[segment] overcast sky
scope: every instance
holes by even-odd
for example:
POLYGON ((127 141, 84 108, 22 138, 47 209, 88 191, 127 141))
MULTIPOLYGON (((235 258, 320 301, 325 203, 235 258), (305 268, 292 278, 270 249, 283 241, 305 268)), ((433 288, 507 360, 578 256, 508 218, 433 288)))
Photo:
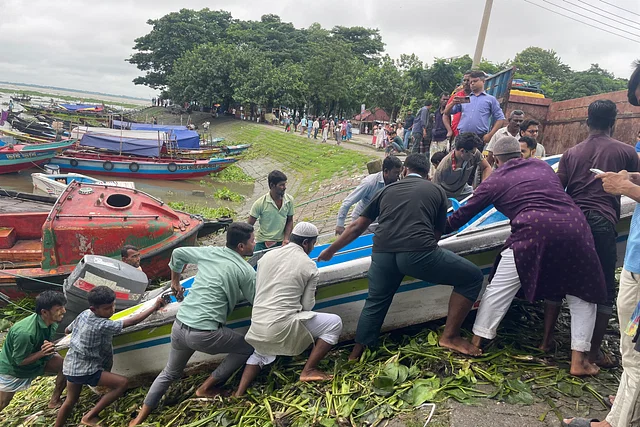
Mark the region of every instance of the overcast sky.
MULTIPOLYGON (((199 9, 204 8, 229 10, 235 19, 258 20, 262 14, 273 13, 298 27, 307 27, 315 21, 327 29, 337 25, 379 28, 388 53, 394 58, 403 53, 415 53, 424 61, 430 62, 437 57, 451 57, 467 54, 473 56, 484 5, 484 0, 403 0, 397 1, 375 0, 247 0, 235 2, 212 0, 110 0, 99 2, 88 0, 2 0, 0 8, 0 39, 3 45, 0 60, 0 81, 24 82, 150 98, 156 94, 147 87, 134 85, 131 80, 139 74, 136 67, 123 60, 132 54, 133 40, 152 30, 146 21, 183 8, 199 9)), ((640 0, 543 0, 494 0, 483 56, 492 61, 505 61, 527 46, 536 46, 557 51, 562 60, 576 70, 587 69, 591 63, 597 63, 620 77, 629 77, 631 70, 631 61, 640 58, 640 17, 624 10, 640 14, 640 0), (626 40, 545 10, 530 3, 534 3, 567 15, 571 14, 553 5, 576 11, 591 18, 573 17, 624 35, 636 41, 626 40), (614 22, 589 13, 587 3, 621 16, 617 17, 597 12, 621 22, 614 22), (592 20, 608 22, 607 27, 592 20)))

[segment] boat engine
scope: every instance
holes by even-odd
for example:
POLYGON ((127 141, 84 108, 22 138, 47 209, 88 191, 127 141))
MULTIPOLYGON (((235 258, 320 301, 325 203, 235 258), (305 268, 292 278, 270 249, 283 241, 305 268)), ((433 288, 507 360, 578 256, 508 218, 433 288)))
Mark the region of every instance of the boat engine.
POLYGON ((119 260, 97 255, 85 255, 64 283, 63 291, 67 299, 66 313, 58 328, 58 334, 62 336, 66 327, 83 311, 89 308, 89 304, 87 300, 88 293, 97 286, 109 286, 116 294, 116 311, 120 311, 140 303, 148 284, 148 279, 145 273, 119 260))

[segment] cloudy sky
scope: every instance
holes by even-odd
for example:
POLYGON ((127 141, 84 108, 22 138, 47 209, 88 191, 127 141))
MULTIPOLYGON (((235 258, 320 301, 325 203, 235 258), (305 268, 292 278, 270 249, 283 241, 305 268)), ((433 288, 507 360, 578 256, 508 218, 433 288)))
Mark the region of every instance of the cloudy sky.
MULTIPOLYGON (((235 2, 212 0, 110 0, 99 2, 88 0, 2 0, 0 10, 0 39, 3 45, 0 60, 0 81, 23 82, 151 98, 155 93, 149 88, 133 85, 132 79, 139 74, 136 68, 123 60, 132 54, 133 39, 151 31, 145 20, 159 17, 181 8, 227 10, 237 19, 258 20, 262 14, 273 13, 298 27, 307 27, 315 21, 328 29, 336 25, 379 28, 388 53, 394 58, 403 53, 414 53, 428 63, 434 58, 473 54, 484 5, 484 0, 346 0, 247 0, 235 2)), ((505 61, 524 48, 532 45, 557 51, 562 60, 576 70, 587 69, 591 63, 597 63, 621 77, 629 77, 632 60, 640 58, 640 0, 494 0, 493 8, 483 56, 493 61, 505 61), (541 7, 550 9, 632 39, 628 40, 558 15, 541 7), (619 17, 595 9, 589 5, 611 12, 619 17)))

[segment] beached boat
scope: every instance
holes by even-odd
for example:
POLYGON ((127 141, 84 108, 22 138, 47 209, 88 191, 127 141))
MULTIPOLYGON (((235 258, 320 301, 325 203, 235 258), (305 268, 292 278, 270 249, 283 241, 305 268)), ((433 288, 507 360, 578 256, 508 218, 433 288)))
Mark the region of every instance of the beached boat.
MULTIPOLYGON (((334 256, 331 261, 319 263, 319 283, 314 310, 339 314, 343 322, 342 340, 353 339, 358 319, 367 295, 368 284, 367 273, 371 263, 372 234, 360 237, 334 256)), ((138 325, 130 327, 114 338, 114 372, 130 377, 159 372, 165 365, 169 355, 171 327, 180 304, 174 301, 138 325)), ((490 206, 468 223, 463 230, 442 239, 439 245, 464 257, 480 267, 485 275, 485 284, 496 257, 510 234, 509 220, 490 206)), ((446 317, 452 287, 405 277, 386 316, 382 331, 387 331, 446 317)), ((622 263, 635 202, 628 198, 622 197, 621 220, 618 224, 618 263, 622 263)), ((250 324, 251 306, 246 302, 239 305, 229 317, 226 326, 244 333, 250 324)), ((113 319, 122 319, 147 308, 157 295, 170 289, 167 287, 149 293, 142 304, 115 314, 113 319)), ((196 351, 189 364, 204 362, 214 363, 221 360, 221 356, 210 356, 196 351)), ((327 245, 320 245, 310 255, 314 260, 327 245)), ((193 283, 193 277, 181 282, 187 291, 193 283)), ((68 337, 60 343, 62 349, 68 344, 68 337)), ((559 157, 547 161, 555 163, 559 157)))
POLYGON ((59 166, 62 172, 70 172, 87 173, 97 175, 108 175, 114 177, 120 177, 146 179, 175 180, 184 180, 197 178, 209 175, 210 173, 219 172, 238 160, 231 158, 213 158, 206 160, 161 159, 121 155, 85 150, 68 150, 52 159, 50 163, 59 166))
POLYGON ((173 157, 187 159, 206 159, 219 156, 236 156, 242 154, 251 147, 251 144, 240 144, 238 145, 226 146, 189 150, 171 150, 169 154, 163 154, 167 157, 173 157))
POLYGON ((24 294, 24 291, 33 291, 52 287, 46 282, 59 283, 73 270, 80 259, 86 254, 102 255, 117 258, 123 245, 131 244, 140 248, 142 268, 150 280, 169 277, 168 264, 172 250, 177 247, 195 245, 198 232, 203 226, 204 220, 200 217, 173 210, 162 201, 138 190, 106 185, 95 185, 72 182, 49 211, 10 213, 0 213, 0 260, 4 268, 0 270, 0 291, 13 298, 24 294))
POLYGON ((34 189, 42 191, 53 196, 60 196, 71 182, 75 181, 84 184, 92 184, 107 185, 135 189, 135 184, 130 181, 101 181, 85 175, 75 173, 59 174, 31 173, 32 181, 34 189))
POLYGON ((32 98, 29 95, 25 94, 21 94, 17 95, 12 95, 10 98, 14 101, 19 103, 26 102, 30 102, 32 98))
POLYGON ((72 146, 76 142, 73 140, 66 140, 62 141, 37 144, 15 144, 10 141, 8 137, 0 138, 0 174, 16 172, 34 167, 35 165, 39 165, 45 163, 51 159, 58 153, 72 146))

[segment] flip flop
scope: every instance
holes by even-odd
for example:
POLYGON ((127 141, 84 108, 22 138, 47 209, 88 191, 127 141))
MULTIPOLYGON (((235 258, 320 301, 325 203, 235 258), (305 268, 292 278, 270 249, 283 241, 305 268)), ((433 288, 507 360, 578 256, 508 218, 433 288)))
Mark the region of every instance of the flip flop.
POLYGON ((600 350, 601 357, 595 362, 598 366, 602 368, 607 369, 615 368, 619 366, 619 360, 613 355, 600 350))
POLYGON ((591 427, 591 422, 598 422, 600 421, 596 419, 578 418, 573 418, 570 423, 566 424, 563 420, 560 425, 563 427, 591 427))

